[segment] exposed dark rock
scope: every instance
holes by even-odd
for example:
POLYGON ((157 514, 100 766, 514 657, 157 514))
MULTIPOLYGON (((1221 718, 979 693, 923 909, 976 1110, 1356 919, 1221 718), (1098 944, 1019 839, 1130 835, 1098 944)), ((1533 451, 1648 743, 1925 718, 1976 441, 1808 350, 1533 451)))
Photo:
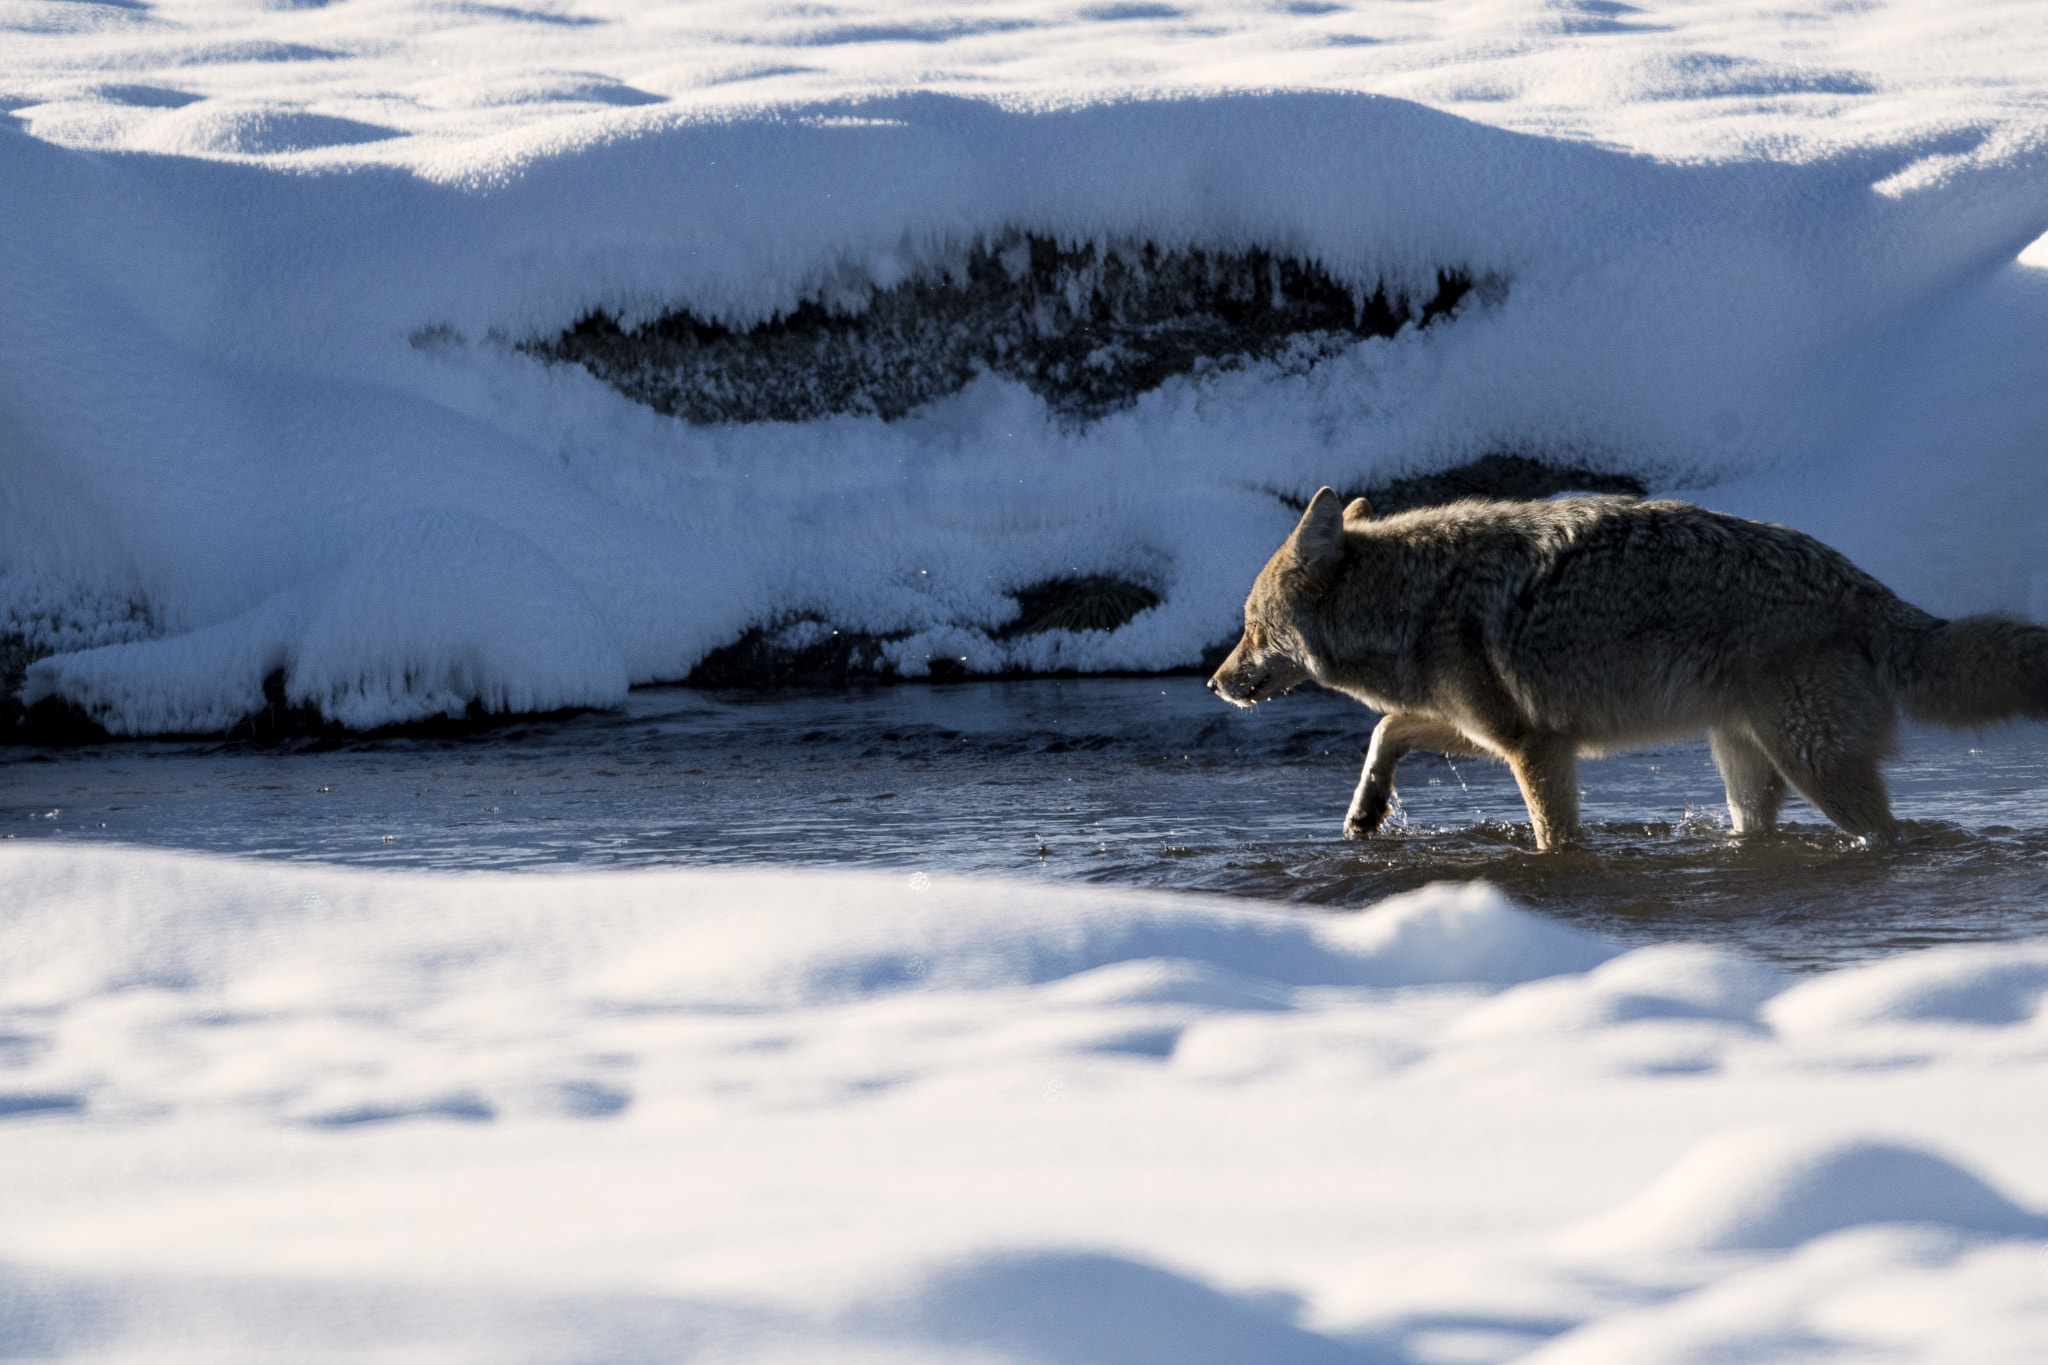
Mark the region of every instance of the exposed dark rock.
POLYGON ((20 698, 27 666, 37 657, 37 653, 20 636, 0 636, 0 742, 9 742, 23 720, 24 712, 20 698))
POLYGON ((521 348, 557 362, 578 362, 634 400, 693 422, 803 421, 840 413, 872 413, 892 420, 991 371, 1023 382, 1064 416, 1087 420, 1125 405, 1175 375, 1240 365, 1286 352, 1331 352, 1369 336, 1391 336, 1411 322, 1425 325, 1456 307, 1473 283, 1463 272, 1446 269, 1427 300, 1360 292, 1334 281, 1321 266, 1255 250, 1234 254, 1135 247, 1063 249, 1050 237, 1024 236, 972 253, 961 272, 873 291, 864 311, 837 313, 812 301, 771 322, 737 331, 679 309, 628 332, 612 317, 595 313, 552 340, 533 340, 521 348))
POLYGON ((786 625, 774 629, 751 627, 736 641, 713 651, 695 666, 684 682, 694 687, 721 688, 834 687, 863 681, 878 682, 895 678, 882 659, 882 645, 899 637, 821 628, 796 632, 786 625))
POLYGON ((49 651, 37 648, 18 635, 0 636, 0 744, 67 745, 105 741, 108 733, 80 709, 55 699, 45 699, 32 706, 23 706, 22 691, 28 666, 49 651))
POLYGON ((291 740, 337 737, 345 732, 344 727, 329 721, 315 708, 292 704, 287 699, 286 690, 288 679, 283 670, 275 670, 266 676, 263 683, 265 706, 230 727, 225 738, 250 741, 263 747, 291 740))
POLYGON ((1109 631, 1118 628, 1143 611, 1159 605, 1160 596, 1148 587, 1108 575, 1057 578, 1021 589, 1014 596, 1020 607, 1019 619, 995 633, 997 639, 1009 639, 1056 629, 1109 631))
POLYGON ((112 737, 80 708, 53 698, 45 698, 30 706, 23 707, 16 690, 0 702, 0 724, 5 726, 1 743, 47 746, 67 746, 105 742, 112 737))

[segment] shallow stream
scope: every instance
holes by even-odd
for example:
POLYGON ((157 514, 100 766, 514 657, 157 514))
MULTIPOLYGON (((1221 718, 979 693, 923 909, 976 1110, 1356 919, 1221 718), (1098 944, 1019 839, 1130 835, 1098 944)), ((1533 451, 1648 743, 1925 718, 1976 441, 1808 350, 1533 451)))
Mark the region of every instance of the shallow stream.
POLYGON ((1373 717, 1351 700, 1311 691, 1235 712, 1191 677, 981 682, 826 693, 737 694, 670 688, 636 690, 623 711, 518 723, 471 736, 256 745, 161 740, 59 749, 0 748, 0 830, 6 837, 117 841, 256 857, 414 868, 559 868, 753 863, 866 866, 1119 883, 1355 907, 1434 880, 1484 878, 1557 918, 1634 941, 1684 937, 1725 941, 1805 969, 1933 944, 2048 934, 2048 725, 2013 726, 1978 736, 1909 728, 1888 776, 1908 837, 1894 850, 1861 849, 1794 797, 1779 837, 1738 843, 1727 834, 1720 785, 1702 742, 1583 763, 1588 846, 1566 854, 1536 855, 1515 784, 1501 765, 1415 753, 1401 766, 1401 807, 1384 836, 1361 845, 1337 837, 1373 717))

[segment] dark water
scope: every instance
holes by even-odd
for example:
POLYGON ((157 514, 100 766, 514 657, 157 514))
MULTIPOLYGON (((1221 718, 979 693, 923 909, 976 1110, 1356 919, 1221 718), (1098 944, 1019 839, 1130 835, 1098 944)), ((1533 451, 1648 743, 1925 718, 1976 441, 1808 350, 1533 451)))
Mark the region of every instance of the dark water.
POLYGON ((155 741, 76 749, 0 749, 0 832, 18 838, 119 841, 248 856, 398 867, 536 868, 769 863, 947 870, 1222 892, 1345 909, 1438 880, 1484 878, 1559 919, 1636 941, 1682 937, 1727 941, 1795 966, 1819 966, 1933 944, 2048 934, 2048 726, 2016 726, 1981 736, 1910 730, 1889 775, 1908 838, 1892 851, 1859 848, 1794 798, 1783 835, 1739 844, 1727 835, 1718 779, 1700 743, 1583 764, 1588 846, 1566 854, 1534 854, 1522 804, 1504 767, 1417 753, 1403 763, 1397 828, 1364 845, 1337 834, 1373 717, 1353 701, 1311 692, 1238 713, 1209 695, 1198 678, 1000 682, 772 697, 647 688, 621 712, 515 725, 477 736, 281 748, 155 741))

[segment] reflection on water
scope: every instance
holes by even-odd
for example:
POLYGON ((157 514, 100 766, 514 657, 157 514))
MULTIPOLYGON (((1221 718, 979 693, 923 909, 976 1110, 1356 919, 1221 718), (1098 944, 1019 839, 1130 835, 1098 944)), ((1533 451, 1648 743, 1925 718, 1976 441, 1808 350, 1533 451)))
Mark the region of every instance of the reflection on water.
POLYGON ((1935 943, 2048 934, 2048 726, 2021 726, 1977 737, 1911 730, 1889 775, 1907 839, 1890 851, 1859 848, 1794 799, 1783 835, 1738 843, 1727 834, 1718 779, 1701 743, 1584 763, 1585 848, 1538 856, 1513 781, 1499 765, 1414 754, 1401 767, 1401 804, 1384 837, 1359 845, 1336 837, 1373 716, 1333 694, 1291 695, 1246 713, 1224 707, 1193 678, 1012 682, 761 697, 654 688, 634 693, 624 712, 513 725, 478 736, 282 747, 152 742, 63 750, 0 749, 0 831, 17 838, 106 839, 265 857, 435 868, 765 863, 882 866, 1112 882, 1355 907, 1435 880, 1484 878, 1561 919, 1633 940, 1685 937, 1729 941, 1797 966, 1826 965, 1935 943))

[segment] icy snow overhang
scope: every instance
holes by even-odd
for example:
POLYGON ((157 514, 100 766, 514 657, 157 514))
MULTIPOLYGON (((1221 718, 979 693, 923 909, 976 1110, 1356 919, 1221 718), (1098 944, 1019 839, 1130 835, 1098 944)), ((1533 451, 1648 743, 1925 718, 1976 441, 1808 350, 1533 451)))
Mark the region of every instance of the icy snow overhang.
POLYGON ((1456 268, 1439 269, 1432 294, 1417 300, 1333 278, 1318 262, 1287 258, 1257 247, 1236 252, 1162 248, 1151 242, 1071 244, 1014 230, 904 282, 830 305, 820 297, 750 328, 731 328, 679 308, 627 331, 613 316, 594 312, 557 336, 524 341, 521 348, 546 359, 580 364, 630 398, 692 422, 805 421, 852 412, 894 420, 989 373, 1021 383, 1063 419, 1089 421, 1125 407, 1170 379, 1279 360, 1301 370, 1368 337, 1385 337, 1447 317, 1473 289, 1472 279, 1456 268))

